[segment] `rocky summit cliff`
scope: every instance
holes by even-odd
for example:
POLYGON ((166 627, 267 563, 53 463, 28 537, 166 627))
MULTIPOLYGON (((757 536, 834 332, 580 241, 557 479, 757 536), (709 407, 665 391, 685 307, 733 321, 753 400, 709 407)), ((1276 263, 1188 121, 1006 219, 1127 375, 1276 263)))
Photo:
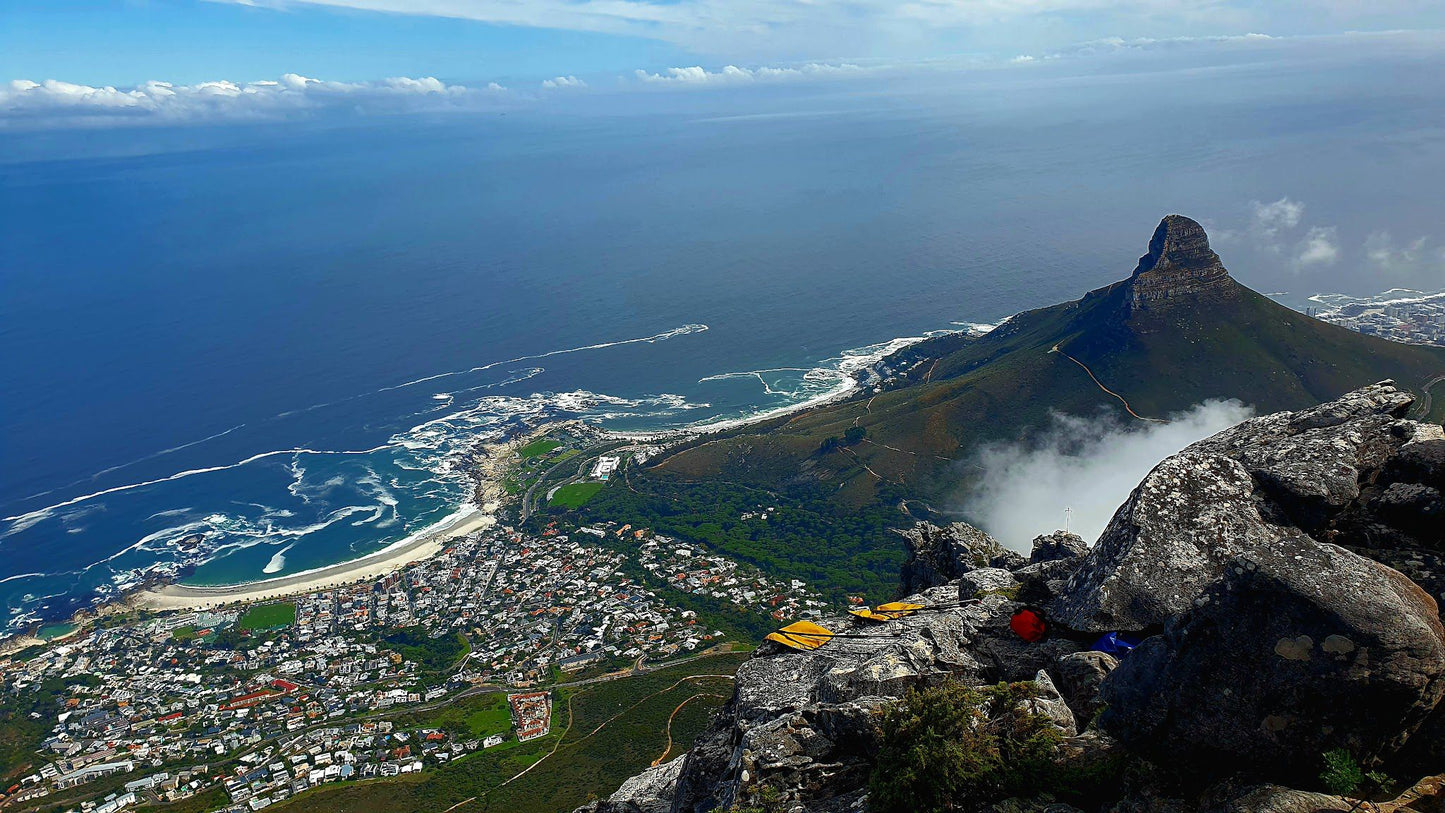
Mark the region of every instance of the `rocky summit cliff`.
POLYGON ((1127 305, 1136 325, 1166 318, 1176 308, 1201 309, 1237 296, 1240 290, 1209 245, 1207 235, 1199 223, 1185 216, 1174 214, 1165 217, 1158 225, 1149 243, 1147 253, 1141 258, 1127 284, 1127 305))
POLYGON ((738 671, 733 697, 687 754, 631 780, 609 798, 581 808, 589 813, 698 813, 736 809, 817 813, 869 810, 869 782, 880 753, 880 713, 918 688, 1025 681, 1033 687, 1027 711, 1043 717, 1057 738, 1048 759, 1065 785, 1013 794, 950 799, 944 810, 1010 812, 1206 813, 1445 810, 1441 773, 1445 764, 1445 635, 1439 603, 1445 596, 1445 435, 1440 426, 1404 419, 1412 397, 1385 381, 1314 408, 1253 419, 1168 457, 1137 486, 1094 546, 1063 532, 1039 538, 1027 560, 967 525, 919 525, 905 533, 913 555, 903 575, 909 601, 936 609, 878 625, 834 617, 822 625, 851 634, 804 653, 766 642, 738 671), (1321 791, 1321 760, 1339 752, 1400 782, 1371 806, 1321 791), (1010 618, 1025 604, 1042 609, 1054 624, 1048 639, 1029 644, 1009 629, 1010 618), (1119 659, 1090 646, 1102 632, 1122 632, 1143 642, 1119 659))

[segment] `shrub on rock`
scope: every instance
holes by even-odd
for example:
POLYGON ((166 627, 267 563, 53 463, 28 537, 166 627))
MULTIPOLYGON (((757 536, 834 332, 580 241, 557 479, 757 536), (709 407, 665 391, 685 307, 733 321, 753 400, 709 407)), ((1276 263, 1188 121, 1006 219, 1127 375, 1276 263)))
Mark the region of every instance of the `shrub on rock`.
POLYGON ((980 689, 954 682, 912 693, 883 712, 880 722, 880 748, 870 783, 870 810, 876 813, 937 813, 973 810, 1006 797, 1036 793, 1052 766, 1051 755, 1062 736, 1049 717, 1030 711, 1030 701, 1036 700, 1037 690, 1031 683, 1006 683, 980 689))

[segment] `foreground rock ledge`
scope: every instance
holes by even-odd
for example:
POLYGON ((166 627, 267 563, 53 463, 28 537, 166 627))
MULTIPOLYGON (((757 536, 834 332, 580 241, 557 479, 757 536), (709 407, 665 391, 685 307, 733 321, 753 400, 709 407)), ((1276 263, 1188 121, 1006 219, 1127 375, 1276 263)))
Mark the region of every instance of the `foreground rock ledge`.
MULTIPOLYGON (((873 714, 911 689, 953 679, 975 685, 1034 678, 1045 690, 1041 707, 1065 737, 1056 757, 1064 768, 1082 771, 1123 758, 1133 766, 1103 809, 1118 813, 1352 810, 1356 802, 1312 791, 1322 750, 1348 748, 1366 764, 1416 776, 1445 765, 1445 636, 1437 598, 1445 587, 1445 533, 1440 494, 1445 488, 1445 436, 1440 427, 1402 419, 1412 397, 1385 381, 1310 410, 1257 417, 1165 460, 1140 483, 1091 550, 1057 534, 1036 541, 1034 562, 1004 551, 985 534, 960 523, 944 528, 923 524, 905 534, 912 555, 903 577, 916 603, 944 606, 967 594, 979 603, 868 627, 880 637, 834 640, 818 652, 798 653, 767 643, 738 671, 734 695, 685 757, 634 778, 610 798, 580 808, 591 813, 705 813, 747 803, 759 786, 771 788, 770 809, 800 813, 863 812, 876 739, 873 714), (1006 626, 1021 600, 1046 605, 1059 628, 1044 644, 1024 644, 1006 626), (1149 636, 1124 660, 1082 651, 1095 633, 1116 630, 1149 636)), ((961 809, 1066 813, 1074 808, 1042 799, 959 800, 961 809)), ((1445 805, 1437 777, 1378 809, 1432 811, 1445 805)), ((850 629, 851 618, 825 619, 831 629, 850 629)))

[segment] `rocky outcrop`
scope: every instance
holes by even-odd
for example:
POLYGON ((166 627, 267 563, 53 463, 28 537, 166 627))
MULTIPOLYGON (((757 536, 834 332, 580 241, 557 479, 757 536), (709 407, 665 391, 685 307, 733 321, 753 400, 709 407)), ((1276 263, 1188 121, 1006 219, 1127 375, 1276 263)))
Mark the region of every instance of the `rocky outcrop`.
MULTIPOLYGON (((1049 718, 1063 738, 1054 755, 1061 773, 1114 813, 1185 813, 1351 809, 1353 802, 1316 793, 1321 753, 1343 747, 1363 763, 1403 772, 1434 767, 1445 739, 1445 635, 1431 577, 1445 572, 1438 496, 1445 487, 1445 438, 1440 427, 1403 419, 1410 398, 1386 382, 1309 410, 1255 418, 1162 461, 1136 488, 1091 549, 1076 537, 1057 533, 1038 539, 1031 560, 1009 552, 985 534, 961 523, 942 528, 924 523, 904 534, 911 554, 903 576, 912 600, 930 610, 880 625, 842 616, 820 622, 845 634, 806 654, 766 643, 737 673, 734 696, 687 755, 671 786, 671 813, 701 813, 748 805, 798 813, 862 812, 877 743, 877 712, 915 688, 956 680, 978 686, 1006 680, 1035 682, 1032 710, 1049 718), (1008 628, 1011 615, 1027 603, 1046 608, 1054 632, 1043 642, 1025 643, 1008 628), (1148 639, 1123 659, 1084 649, 1097 633, 1116 630, 1139 633, 1148 639)), ((1209 251, 1189 238, 1167 230, 1142 276, 1166 271, 1207 283, 1209 251)), ((594 805, 594 813, 639 812, 664 803, 666 774, 650 772, 625 794, 594 805)), ((961 810, 1070 811, 1070 807, 1042 793, 1033 798, 960 800, 961 810)))
POLYGON ((1033 541, 1030 562, 1035 564, 1084 556, 1089 552, 1089 546, 1079 535, 1060 530, 1049 534, 1036 537, 1033 541))
POLYGON ((1397 752, 1445 694, 1445 637, 1434 601, 1400 573, 1337 547, 1296 539, 1290 545, 1231 561, 1221 582, 1198 598, 1194 607, 1170 623, 1165 633, 1145 641, 1102 684, 1102 726, 1138 753, 1166 753, 1205 776, 1267 770, 1273 778, 1313 779, 1321 754, 1341 747, 1368 760, 1388 757, 1397 752))
POLYGON ((925 522, 900 532, 906 543, 908 555, 901 572, 901 593, 909 594, 952 582, 971 570, 988 567, 1011 568, 1024 563, 1023 557, 1007 549, 986 533, 962 521, 941 527, 925 522))
POLYGON ((674 789, 683 764, 683 757, 678 757, 666 763, 654 767, 624 782, 620 788, 605 800, 591 802, 577 809, 577 813, 668 813, 672 809, 674 789))
POLYGON ((1439 426, 1401 419, 1412 398, 1385 381, 1314 409, 1257 418, 1193 445, 1154 468, 1117 513, 1051 610, 1059 618, 1079 630, 1148 630, 1189 608, 1196 597, 1222 577, 1227 562, 1280 548, 1319 541, 1334 542, 1387 561, 1416 558, 1422 571, 1445 572, 1437 566, 1445 526, 1414 536, 1431 508, 1427 503, 1408 509, 1387 497, 1392 487, 1407 485, 1426 487, 1442 474, 1432 466, 1434 444, 1445 438, 1439 426))
POLYGON ((1181 215, 1168 215, 1160 222, 1150 241, 1147 253, 1141 257, 1128 284, 1128 306, 1135 321, 1152 321, 1177 309, 1197 309, 1215 300, 1236 294, 1236 286, 1215 252, 1211 250, 1204 229, 1195 221, 1181 215))
MULTIPOLYGON (((749 802, 762 786, 770 789, 778 809, 820 812, 851 809, 865 788, 875 748, 872 712, 911 690, 953 679, 982 686, 1004 680, 1030 680, 1079 645, 1062 639, 1036 645, 1023 644, 1008 628, 1008 619, 1021 605, 1001 595, 985 596, 975 604, 956 607, 956 587, 948 586, 909 596, 906 601, 949 609, 919 614, 883 624, 856 622, 851 617, 823 619, 824 627, 866 637, 836 639, 817 653, 797 652, 768 643, 737 672, 735 694, 718 720, 697 742, 679 779, 674 811, 701 812, 749 802)), ((1039 688, 1038 709, 1071 735, 1074 716, 1051 682, 1039 688)))
POLYGON ((1115 657, 1106 653, 1094 651, 1084 651, 1069 654, 1059 658, 1054 668, 1060 692, 1075 714, 1081 727, 1085 726, 1095 718, 1105 705, 1099 696, 1103 681, 1120 663, 1115 657))

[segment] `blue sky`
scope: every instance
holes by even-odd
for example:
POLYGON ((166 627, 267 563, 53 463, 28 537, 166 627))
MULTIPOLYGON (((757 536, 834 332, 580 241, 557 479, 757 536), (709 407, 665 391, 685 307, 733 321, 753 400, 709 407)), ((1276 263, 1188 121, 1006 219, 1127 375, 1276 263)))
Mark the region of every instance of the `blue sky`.
POLYGON ((397 76, 433 76, 450 82, 503 81, 567 74, 621 71, 682 60, 683 50, 661 40, 574 30, 501 25, 438 16, 385 13, 299 4, 278 7, 186 0, 6 0, 0 7, 0 79, 56 79, 90 85, 134 86, 153 79, 185 84, 218 79, 249 80, 275 78, 287 72, 349 82, 397 76))
POLYGON ((1247 0, 669 0, 155 0, 7 0, 0 7, 0 79, 60 80, 90 85, 134 86, 152 79, 184 84, 217 79, 240 81, 277 77, 286 72, 352 82, 395 76, 431 76, 450 82, 497 81, 666 69, 675 66, 769 65, 813 61, 895 61, 978 55, 998 57, 1056 49, 1091 40, 1220 36, 1261 32, 1279 36, 1332 34, 1362 30, 1417 30, 1445 27, 1445 4, 1427 0, 1276 0, 1266 3, 1247 0))
POLYGON ((3 0, 0 4, 0 127, 271 119, 324 110, 388 113, 495 110, 629 90, 890 77, 936 77, 945 72, 1146 50, 1205 49, 1228 59, 1267 59, 1267 48, 1347 55, 1366 31, 1375 50, 1392 50, 1378 32, 1395 32, 1405 47, 1437 51, 1445 25, 1445 4, 1434 0, 1082 0, 70 0, 3 0))

